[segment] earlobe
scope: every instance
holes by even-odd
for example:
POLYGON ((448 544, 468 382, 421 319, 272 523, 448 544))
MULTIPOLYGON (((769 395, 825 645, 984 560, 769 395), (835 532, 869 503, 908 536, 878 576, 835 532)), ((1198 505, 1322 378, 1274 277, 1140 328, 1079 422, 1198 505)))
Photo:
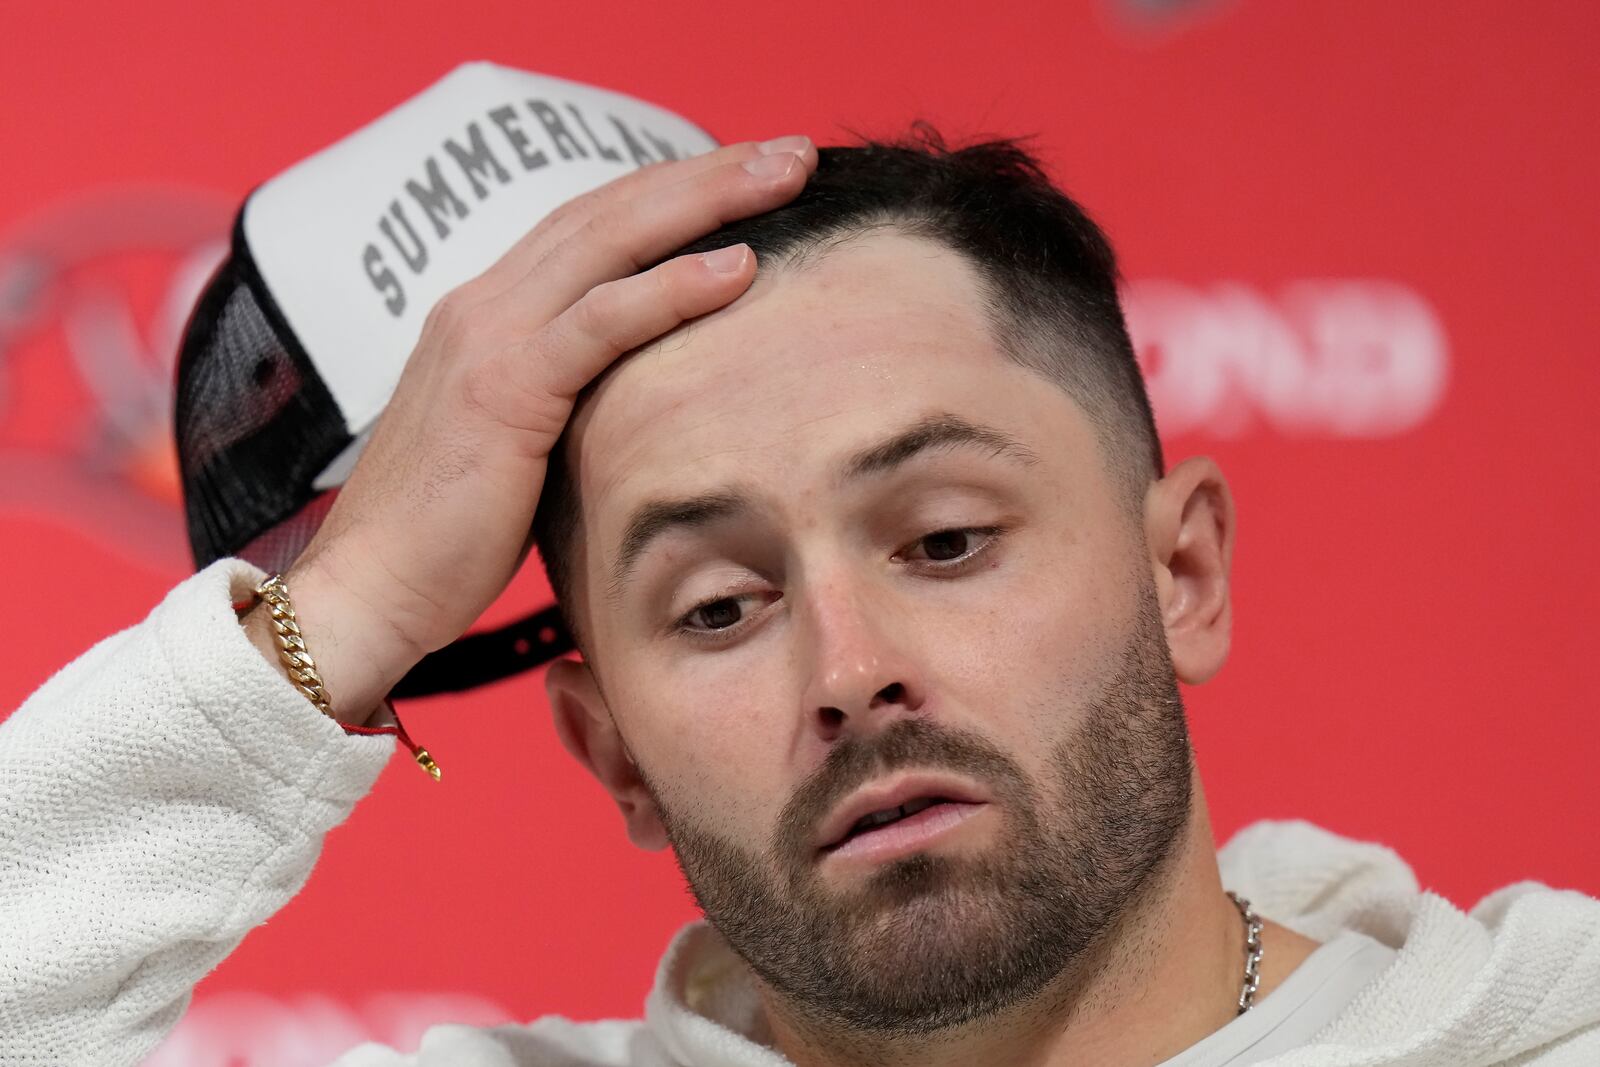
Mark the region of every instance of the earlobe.
POLYGON ((1196 685, 1211 678, 1226 661, 1231 631, 1230 573, 1236 520, 1231 492, 1218 466, 1207 457, 1193 457, 1176 466, 1147 492, 1145 504, 1146 537, 1157 595, 1174 667, 1181 682, 1196 685))
POLYGON ((545 684, 555 728, 562 745, 604 786, 622 813, 630 839, 641 848, 657 851, 668 846, 666 834, 656 805, 628 751, 588 665, 574 660, 563 659, 553 662, 547 670, 545 684))

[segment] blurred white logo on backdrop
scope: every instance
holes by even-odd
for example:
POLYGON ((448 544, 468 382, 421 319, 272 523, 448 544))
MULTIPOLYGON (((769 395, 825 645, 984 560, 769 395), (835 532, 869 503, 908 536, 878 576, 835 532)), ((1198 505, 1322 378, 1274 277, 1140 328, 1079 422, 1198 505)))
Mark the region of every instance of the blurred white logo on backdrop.
POLYGON ((1296 281, 1271 297, 1245 283, 1223 282, 1200 286, 1155 280, 1131 282, 1122 292, 1130 331, 1163 438, 1193 433, 1231 439, 1268 427, 1285 436, 1371 438, 1399 434, 1425 421, 1441 403, 1448 381, 1448 343, 1442 323, 1428 303, 1408 286, 1387 280, 1296 281))

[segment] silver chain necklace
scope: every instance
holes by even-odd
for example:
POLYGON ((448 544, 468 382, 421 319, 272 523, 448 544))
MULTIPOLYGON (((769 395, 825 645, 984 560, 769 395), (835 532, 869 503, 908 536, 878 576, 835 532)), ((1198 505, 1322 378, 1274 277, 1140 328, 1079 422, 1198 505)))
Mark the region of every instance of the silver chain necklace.
POLYGON ((1246 927, 1246 961, 1243 981, 1238 1000, 1237 1014, 1241 1015, 1251 1008, 1260 982, 1259 966, 1263 953, 1262 935, 1263 925, 1261 918, 1252 910, 1249 901, 1229 889, 1226 894, 1239 911, 1246 927))

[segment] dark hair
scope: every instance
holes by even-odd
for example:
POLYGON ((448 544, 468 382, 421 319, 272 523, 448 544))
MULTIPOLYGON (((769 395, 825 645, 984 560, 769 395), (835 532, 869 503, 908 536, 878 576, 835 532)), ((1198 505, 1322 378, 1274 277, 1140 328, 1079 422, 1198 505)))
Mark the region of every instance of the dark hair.
MULTIPOLYGON (((913 141, 820 149, 818 168, 796 200, 769 213, 730 223, 673 254, 678 256, 745 242, 754 252, 760 269, 775 269, 859 233, 883 228, 931 239, 965 255, 982 279, 984 303, 1001 346, 1010 358, 1060 384, 1086 411, 1129 503, 1137 506, 1151 478, 1163 474, 1163 458, 1149 401, 1120 307, 1114 252, 1102 231, 1075 202, 1052 185, 1038 161, 1014 140, 999 140, 949 150, 931 130, 919 129, 913 141)), ((561 446, 551 456, 533 532, 552 586, 571 626, 575 576, 571 572, 571 546, 581 527, 581 506, 561 446)))

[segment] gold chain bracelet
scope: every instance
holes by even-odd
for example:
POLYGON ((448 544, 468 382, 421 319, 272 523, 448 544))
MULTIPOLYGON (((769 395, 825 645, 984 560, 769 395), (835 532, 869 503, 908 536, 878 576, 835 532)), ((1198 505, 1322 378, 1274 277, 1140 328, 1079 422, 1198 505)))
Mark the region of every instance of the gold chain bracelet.
POLYGON ((271 574, 262 581, 255 591, 267 604, 274 634, 280 655, 292 683, 324 715, 335 718, 323 681, 306 646, 289 597, 289 591, 280 574, 271 574))
MULTIPOLYGON (((289 597, 289 591, 281 575, 275 573, 266 577, 254 590, 256 596, 267 604, 276 643, 291 682, 320 712, 337 722, 323 681, 306 646, 289 597)), ((409 749, 419 766, 435 781, 440 780, 441 770, 426 749, 416 744, 406 732, 391 704, 386 699, 385 704, 393 724, 375 727, 339 724, 349 734, 393 734, 409 749)), ((245 605, 235 605, 237 611, 245 605)))

